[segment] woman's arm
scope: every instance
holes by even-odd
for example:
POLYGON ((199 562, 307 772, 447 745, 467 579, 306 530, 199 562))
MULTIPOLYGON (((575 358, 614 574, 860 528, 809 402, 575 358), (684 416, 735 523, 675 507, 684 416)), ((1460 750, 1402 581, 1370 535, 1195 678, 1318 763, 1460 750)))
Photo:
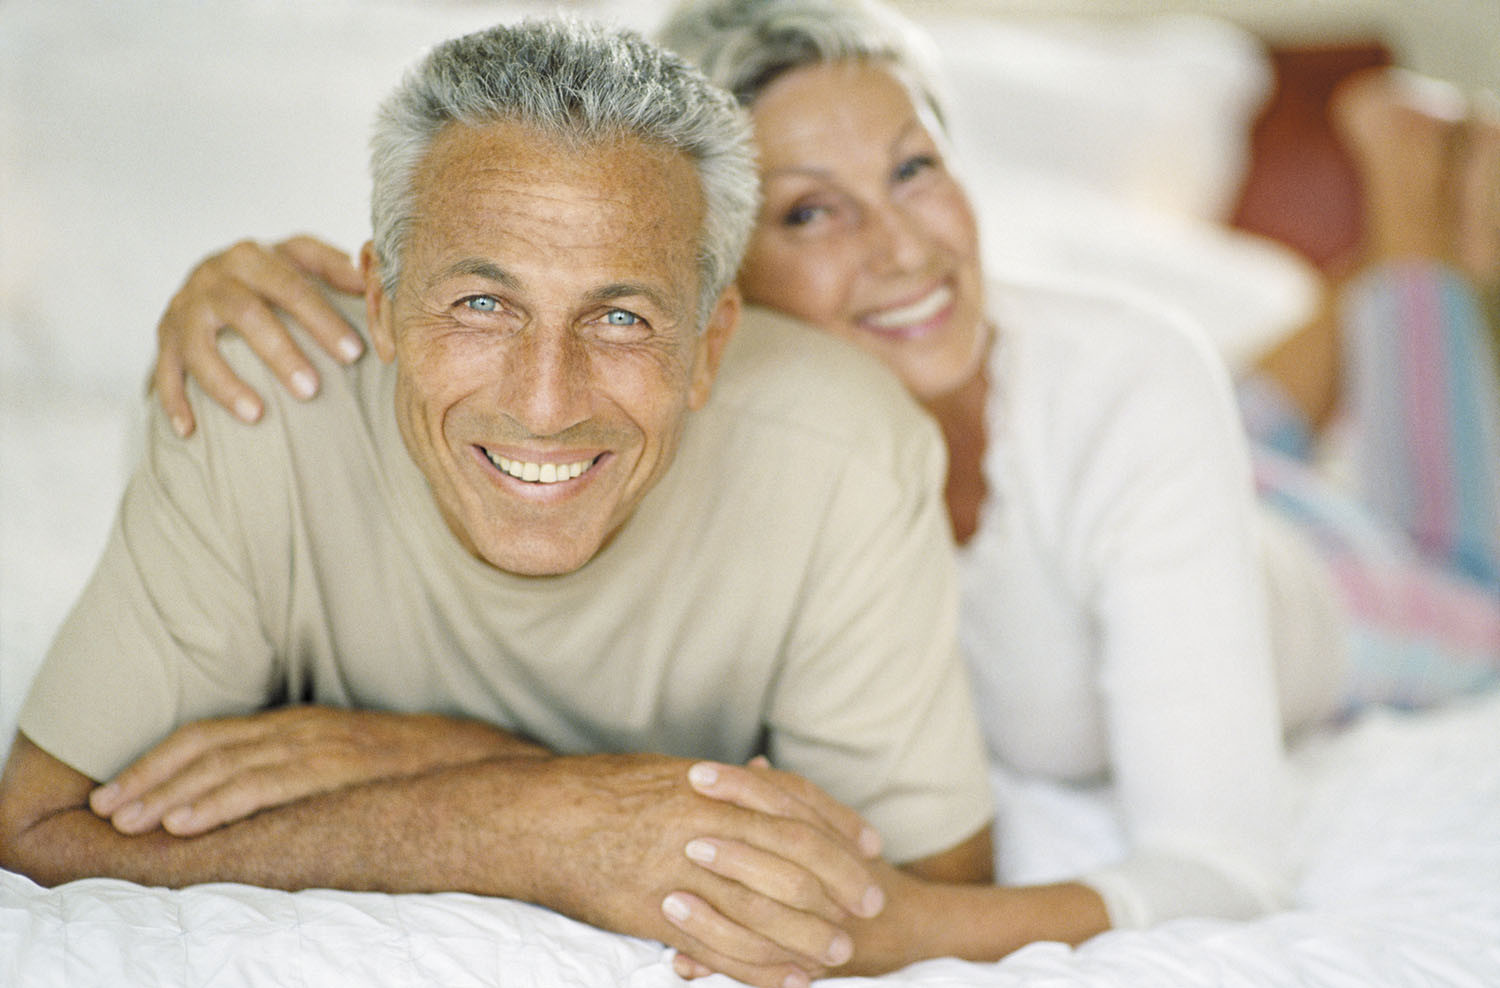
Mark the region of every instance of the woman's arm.
POLYGON ((157 326, 159 353, 151 382, 177 434, 188 436, 196 426, 185 388, 185 378, 191 373, 211 397, 249 424, 258 420, 263 410, 260 396, 237 376, 219 354, 216 337, 227 328, 239 332, 293 394, 309 399, 318 391, 318 376, 272 309, 279 307, 307 329, 329 354, 347 363, 360 357, 364 342, 324 298, 324 287, 352 294, 363 292, 363 280, 347 254, 311 236, 296 236, 270 247, 246 239, 206 259, 195 268, 169 304, 157 326))
POLYGON ((1122 347, 1091 392, 1097 429, 1082 431, 1091 437, 1059 491, 1068 490, 1073 579, 1086 591, 1097 643, 1097 672, 1108 741, 1108 765, 1131 851, 1124 860, 1083 879, 1105 897, 1115 926, 1140 927, 1184 915, 1248 918, 1279 906, 1285 893, 1280 719, 1276 699, 1261 544, 1248 459, 1225 371, 1190 330, 1177 329, 1166 315, 1122 308, 1116 327, 1104 327, 1122 347))

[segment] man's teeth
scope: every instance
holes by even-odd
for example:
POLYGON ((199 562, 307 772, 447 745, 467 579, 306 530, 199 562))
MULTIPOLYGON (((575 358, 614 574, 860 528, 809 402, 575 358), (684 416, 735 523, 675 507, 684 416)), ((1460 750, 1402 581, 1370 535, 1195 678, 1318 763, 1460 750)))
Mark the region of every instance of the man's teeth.
POLYGON ((952 288, 943 284, 924 297, 908 305, 887 310, 868 316, 866 321, 877 328, 888 329, 900 328, 924 322, 934 317, 951 302, 953 295, 952 288))
POLYGON ((588 459, 566 464, 550 463, 539 463, 515 460, 493 454, 486 449, 485 454, 493 465, 511 476, 524 481, 545 484, 557 483, 578 477, 592 465, 594 459, 588 459))

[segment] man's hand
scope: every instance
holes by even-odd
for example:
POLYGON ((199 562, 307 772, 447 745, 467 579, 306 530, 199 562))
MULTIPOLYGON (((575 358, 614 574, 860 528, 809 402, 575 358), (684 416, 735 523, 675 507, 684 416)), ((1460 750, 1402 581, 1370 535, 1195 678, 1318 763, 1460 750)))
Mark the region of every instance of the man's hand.
POLYGON ((0 861, 48 884, 98 874, 175 887, 209 881, 234 881, 286 889, 321 887, 397 892, 461 891, 531 901, 612 931, 659 940, 691 958, 749 984, 778 988, 800 984, 848 960, 854 944, 849 931, 884 904, 874 870, 888 867, 864 856, 874 846, 851 814, 822 806, 800 779, 755 769, 758 788, 739 805, 696 792, 689 772, 708 791, 740 785, 733 768, 659 755, 491 756, 469 761, 442 756, 437 767, 411 774, 406 752, 452 752, 451 748, 402 742, 409 720, 376 718, 369 740, 307 769, 307 757, 359 718, 296 710, 197 725, 151 753, 115 783, 166 817, 179 805, 203 806, 221 786, 209 784, 203 797, 159 799, 151 793, 197 773, 189 767, 207 754, 208 776, 251 796, 214 814, 228 819, 256 804, 264 809, 192 837, 178 838, 160 828, 128 836, 90 809, 90 780, 19 736, 0 786, 0 861), (291 724, 316 725, 286 745, 291 724))
POLYGON ((195 836, 274 806, 342 788, 500 756, 548 754, 545 750, 480 722, 432 715, 415 715, 298 705, 242 717, 208 720, 184 725, 114 779, 90 793, 89 806, 124 835, 142 834, 159 827, 178 837, 195 836))
POLYGON ((297 236, 270 247, 245 240, 203 260, 169 303, 157 326, 159 352, 152 384, 178 435, 191 434, 195 421, 186 395, 185 376, 194 375, 209 396, 247 422, 255 422, 262 413, 261 397, 233 372, 218 351, 217 336, 226 329, 240 333, 259 357, 270 366, 287 389, 301 398, 311 398, 318 388, 317 374, 272 308, 281 308, 308 331, 331 356, 348 363, 364 352, 362 339, 324 299, 318 282, 347 293, 361 294, 364 280, 346 253, 313 237, 297 236))
MULTIPOLYGON (((702 762, 691 768, 688 781, 699 794, 775 817, 816 821, 838 835, 865 860, 867 868, 879 867, 880 837, 854 812, 799 775, 775 771, 762 756, 741 767, 702 762)), ((758 848, 730 840, 700 836, 686 845, 687 856, 700 866, 755 893, 786 903, 808 901, 805 877, 785 861, 758 848)), ((859 903, 836 921, 841 928, 825 952, 810 966, 805 962, 780 982, 783 986, 801 984, 847 962, 853 954, 853 941, 843 928, 851 919, 876 917, 885 905, 885 894, 878 884, 867 886, 859 903)), ((703 941, 716 934, 735 939, 734 924, 707 903, 686 892, 676 892, 667 899, 676 908, 663 908, 670 920, 688 935, 703 941)), ((700 977, 725 968, 706 966, 699 956, 683 952, 673 962, 678 975, 688 978, 700 977)))
POLYGON ((661 940, 709 967, 751 984, 774 986, 802 983, 848 960, 854 946, 845 925, 878 913, 884 901, 865 854, 875 842, 858 818, 795 777, 759 768, 762 784, 744 805, 707 797, 693 788, 738 787, 737 773, 751 770, 710 763, 689 763, 659 756, 598 756, 558 760, 539 771, 566 771, 574 781, 542 788, 565 797, 555 829, 557 839, 573 852, 571 866, 555 876, 555 887, 540 890, 535 898, 602 927, 661 940))
MULTIPOLYGON (((843 927, 852 937, 840 974, 879 974, 946 951, 942 945, 955 928, 961 928, 995 908, 995 903, 1012 901, 1016 893, 987 885, 993 878, 990 833, 986 828, 952 849, 898 869, 880 860, 870 860, 867 867, 879 883, 878 899, 887 907, 850 917, 843 927), (979 905, 969 903, 977 895, 979 905)), ((706 796, 774 815, 810 810, 875 859, 880 840, 859 817, 806 779, 773 770, 765 759, 759 757, 744 768, 716 766, 712 779, 693 778, 695 789, 706 796)), ((751 854, 696 859, 701 866, 753 888, 767 890, 776 887, 777 874, 774 864, 751 854)), ((673 961, 677 974, 688 979, 705 976, 724 969, 703 957, 685 951, 673 961)), ((982 957, 998 948, 1004 937, 981 933, 960 943, 982 957)), ((692 936, 715 921, 703 911, 679 923, 692 936)))

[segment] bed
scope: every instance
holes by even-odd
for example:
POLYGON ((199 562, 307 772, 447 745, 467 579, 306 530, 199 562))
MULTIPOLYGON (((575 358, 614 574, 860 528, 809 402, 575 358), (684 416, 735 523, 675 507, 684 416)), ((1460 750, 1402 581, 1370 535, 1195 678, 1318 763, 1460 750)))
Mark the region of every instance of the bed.
MULTIPOLYGON (((1249 923, 1181 919, 1146 931, 1111 932, 1076 948, 1044 943, 1025 948, 994 965, 934 960, 876 979, 833 979, 828 984, 945 988, 949 986, 1328 986, 1486 986, 1500 983, 1500 743, 1500 695, 1417 716, 1375 712, 1343 730, 1307 739, 1293 758, 1303 800, 1292 849, 1304 869, 1293 909, 1249 923)), ((286 893, 229 884, 172 891, 95 878, 44 891, 17 875, 0 872, 0 983, 13 986, 250 986, 499 985, 662 986, 679 984, 662 945, 608 934, 527 904, 455 894, 403 896, 325 891, 286 893)), ((1009 877, 1042 879, 1108 855, 1120 842, 1106 789, 1080 790, 997 776, 1002 860, 1009 877)))
MULTIPOLYGON (((272 237, 303 228, 353 246, 364 231, 364 130, 375 100, 425 43, 505 17, 544 10, 543 3, 421 5, 372 0, 330 0, 322 5, 14 0, 0 6, 0 518, 0 739, 8 739, 35 665, 102 546, 140 425, 140 393, 157 313, 182 274, 205 250, 244 235, 272 237)), ((1298 321, 1312 302, 1309 258, 1228 226, 1252 160, 1251 125, 1273 89, 1275 65, 1248 36, 1215 21, 1171 18, 1107 32, 1079 23, 1008 24, 929 17, 953 80, 955 138, 971 179, 993 269, 1049 268, 1129 283, 1193 312, 1235 367, 1298 321)), ((1181 920, 1143 932, 1111 932, 1075 949, 1038 943, 990 966, 937 960, 861 984, 890 985, 1500 985, 1500 695, 1422 714, 1373 711, 1346 726, 1300 739, 1292 755, 1301 804, 1291 853, 1301 868, 1294 909, 1251 923, 1181 920)), ((100 878, 44 890, 18 875, 0 872, 0 985, 678 985, 662 945, 604 933, 527 904, 462 895, 395 896, 213 885, 170 892, 100 878)), ((1080 790, 996 772, 998 866, 1008 881, 1060 878, 1118 854, 1122 841, 1108 786, 1080 790)), ((649 29, 652 5, 626 0, 568 6, 649 29)))

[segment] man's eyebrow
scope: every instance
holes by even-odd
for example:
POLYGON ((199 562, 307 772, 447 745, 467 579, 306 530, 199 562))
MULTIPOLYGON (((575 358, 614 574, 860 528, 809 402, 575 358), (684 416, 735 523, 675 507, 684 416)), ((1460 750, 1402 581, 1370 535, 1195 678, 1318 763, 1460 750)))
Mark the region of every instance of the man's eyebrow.
MULTIPOLYGON (((509 289, 516 290, 521 289, 521 281, 514 275, 490 261, 480 258, 466 258, 452 264, 438 272, 435 281, 460 276, 474 276, 495 282, 509 289)), ((634 282, 619 282, 602 286, 587 293, 590 300, 601 302, 630 297, 643 297, 658 307, 669 308, 668 296, 658 289, 644 283, 634 282)))
POLYGON ((480 258, 467 258, 450 265, 439 272, 434 280, 440 280, 460 276, 475 276, 496 282, 508 289, 517 290, 522 286, 518 278, 491 262, 480 258))
POLYGON ((606 302, 628 297, 642 297, 657 308, 670 311, 674 308, 668 297, 662 291, 641 283, 621 282, 603 286, 590 292, 588 297, 593 301, 606 302))

